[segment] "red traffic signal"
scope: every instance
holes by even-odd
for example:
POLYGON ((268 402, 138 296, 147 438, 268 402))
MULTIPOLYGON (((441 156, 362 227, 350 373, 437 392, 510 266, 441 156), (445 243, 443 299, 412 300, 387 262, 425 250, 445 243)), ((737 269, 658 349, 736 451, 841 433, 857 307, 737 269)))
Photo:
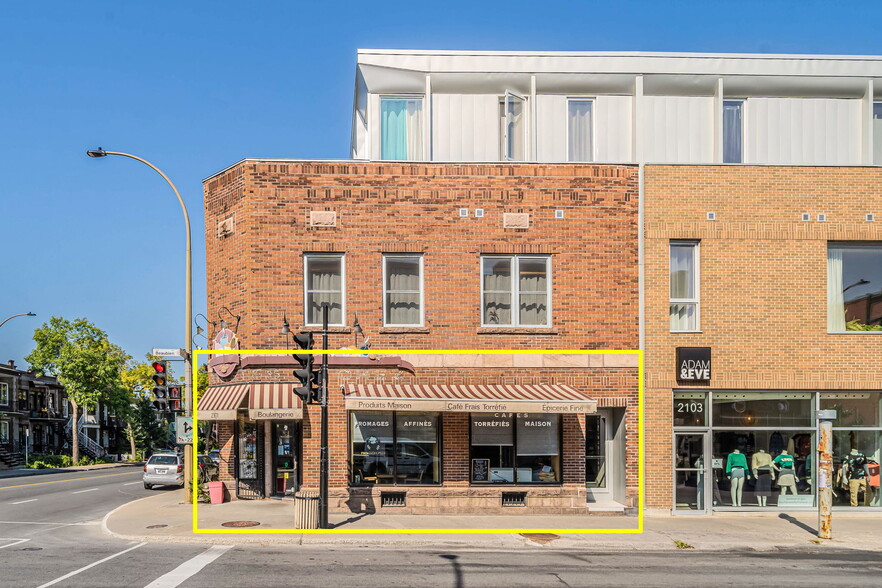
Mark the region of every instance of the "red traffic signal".
POLYGON ((167 373, 167 363, 163 361, 155 361, 151 364, 156 373, 167 373))

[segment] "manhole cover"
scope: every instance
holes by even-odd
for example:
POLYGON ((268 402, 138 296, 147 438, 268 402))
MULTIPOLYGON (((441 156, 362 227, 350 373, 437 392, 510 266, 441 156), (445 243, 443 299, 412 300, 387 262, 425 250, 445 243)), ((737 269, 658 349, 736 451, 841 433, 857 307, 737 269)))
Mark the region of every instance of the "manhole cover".
POLYGON ((26 548, 22 548, 21 551, 39 551, 43 549, 44 548, 36 547, 28 547, 26 548))
POLYGON ((250 527, 259 526, 261 523, 254 521, 232 521, 228 522, 222 523, 222 526, 227 527, 250 527))
POLYGON ((155 529, 164 528, 168 526, 169 525, 163 524, 156 524, 158 525, 153 525, 145 527, 148 529, 155 529))
POLYGON ((550 542, 560 538, 560 536, 556 534, 550 533, 521 533, 520 535, 529 540, 541 544, 546 544, 550 542))

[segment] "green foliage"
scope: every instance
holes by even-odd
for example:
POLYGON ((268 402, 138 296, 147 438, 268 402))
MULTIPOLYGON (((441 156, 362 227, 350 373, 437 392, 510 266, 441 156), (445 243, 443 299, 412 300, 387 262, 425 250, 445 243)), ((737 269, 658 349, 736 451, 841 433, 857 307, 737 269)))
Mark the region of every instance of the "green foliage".
POLYGON ((32 454, 29 457, 26 467, 34 469, 59 468, 64 468, 72 466, 72 457, 65 455, 46 455, 32 454))
POLYGON ((135 401, 135 407, 130 422, 134 431, 136 446, 143 453, 144 450, 159 448, 165 448, 168 443, 168 436, 162 422, 158 421, 156 412, 153 407, 150 400, 145 397, 138 397, 135 401))
MULTIPOLYGON (((190 486, 188 490, 188 497, 192 496, 194 483, 197 488, 197 498, 198 502, 202 503, 206 503, 210 502, 210 496, 207 489, 206 485, 200 482, 199 482, 197 478, 190 479, 190 486)), ((189 503, 189 497, 188 500, 189 503)))
POLYGON ((89 409, 95 407, 100 400, 110 405, 119 405, 123 391, 121 373, 126 362, 129 358, 121 348, 109 342, 106 333, 85 319, 66 320, 60 317, 53 317, 34 332, 35 348, 25 359, 38 374, 55 376, 65 388, 68 397, 75 406, 89 409))
POLYGON ((861 323, 858 319, 854 319, 847 322, 846 325, 846 331, 882 331, 882 325, 869 325, 861 323))

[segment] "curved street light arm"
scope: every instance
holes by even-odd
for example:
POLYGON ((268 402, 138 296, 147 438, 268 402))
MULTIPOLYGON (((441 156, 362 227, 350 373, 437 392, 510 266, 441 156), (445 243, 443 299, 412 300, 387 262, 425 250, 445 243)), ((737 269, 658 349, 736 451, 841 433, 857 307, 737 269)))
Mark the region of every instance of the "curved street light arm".
POLYGON ((5 323, 14 318, 22 316, 36 316, 34 313, 30 312, 26 313, 22 313, 13 315, 0 322, 0 327, 2 327, 5 323))

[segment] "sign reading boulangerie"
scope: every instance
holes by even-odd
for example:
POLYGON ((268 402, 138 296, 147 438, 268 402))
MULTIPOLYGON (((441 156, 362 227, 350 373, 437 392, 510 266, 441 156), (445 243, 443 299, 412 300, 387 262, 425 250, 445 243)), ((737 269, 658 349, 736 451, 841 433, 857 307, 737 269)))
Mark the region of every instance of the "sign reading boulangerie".
POLYGON ((678 347, 676 350, 677 373, 676 378, 680 381, 710 381, 711 377, 711 348, 707 347, 678 347))

